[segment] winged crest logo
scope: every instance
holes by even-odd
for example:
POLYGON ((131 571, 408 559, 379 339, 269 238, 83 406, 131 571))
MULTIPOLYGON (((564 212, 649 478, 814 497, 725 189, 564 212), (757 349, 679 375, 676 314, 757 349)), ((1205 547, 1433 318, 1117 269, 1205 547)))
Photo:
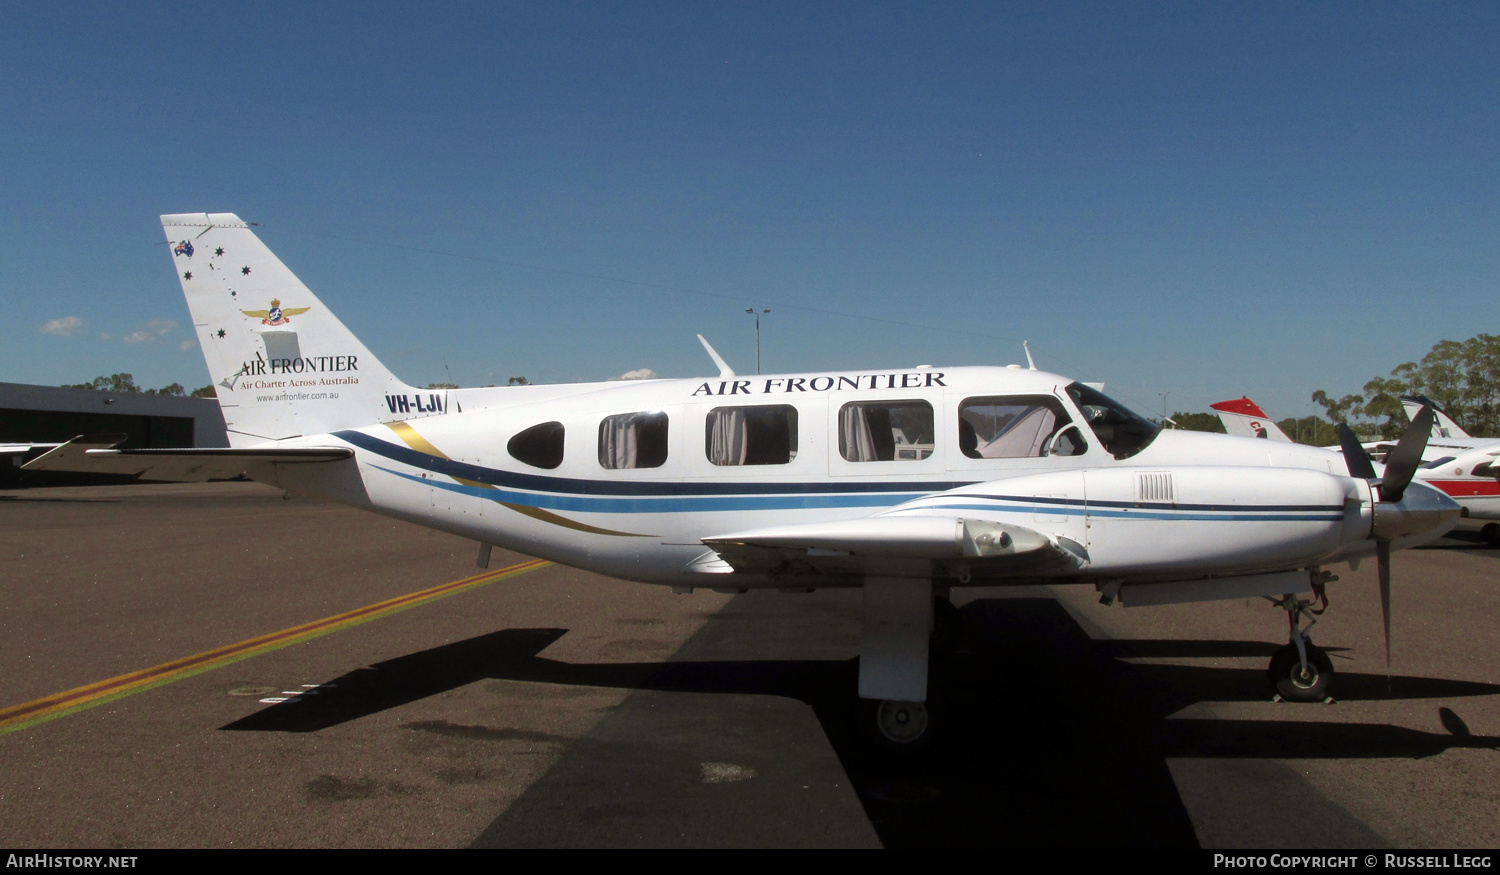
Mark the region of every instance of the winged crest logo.
POLYGON ((244 315, 261 319, 262 324, 275 327, 289 323, 291 316, 299 315, 309 311, 312 307, 283 308, 279 299, 272 299, 269 310, 240 310, 244 315))

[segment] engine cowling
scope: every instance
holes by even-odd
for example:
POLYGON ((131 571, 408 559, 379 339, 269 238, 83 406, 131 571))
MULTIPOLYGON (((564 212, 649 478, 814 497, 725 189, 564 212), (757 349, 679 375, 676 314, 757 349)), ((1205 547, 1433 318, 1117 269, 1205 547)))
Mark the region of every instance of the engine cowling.
POLYGON ((1362 553, 1372 525, 1370 488, 1363 480, 1310 469, 1247 467, 1182 466, 1178 467, 1089 469, 1033 475, 967 486, 919 499, 894 510, 893 514, 954 515, 1028 527, 1049 536, 1067 538, 1086 547, 1087 575, 1155 579, 1245 573, 1298 567, 1339 559, 1351 547, 1362 553))

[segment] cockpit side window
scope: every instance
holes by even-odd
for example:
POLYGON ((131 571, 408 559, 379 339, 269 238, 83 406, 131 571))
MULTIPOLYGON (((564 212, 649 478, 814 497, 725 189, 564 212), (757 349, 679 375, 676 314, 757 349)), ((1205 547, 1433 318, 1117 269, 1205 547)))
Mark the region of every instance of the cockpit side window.
POLYGON ((959 448, 965 456, 976 459, 1041 457, 1048 454, 1079 455, 1087 451, 1086 442, 1059 400, 1050 396, 993 396, 967 398, 959 404, 958 436, 959 448))
POLYGON ((1138 453, 1151 443, 1160 432, 1162 427, 1140 416, 1092 387, 1076 382, 1067 387, 1068 394, 1078 406, 1087 424, 1106 450, 1117 459, 1125 459, 1138 453))

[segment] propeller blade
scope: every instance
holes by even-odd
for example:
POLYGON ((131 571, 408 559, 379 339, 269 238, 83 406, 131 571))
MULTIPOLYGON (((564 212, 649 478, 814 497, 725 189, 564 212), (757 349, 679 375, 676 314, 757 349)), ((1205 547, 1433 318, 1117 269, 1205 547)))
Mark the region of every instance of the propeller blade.
POLYGON ((1370 458, 1354 433, 1345 423, 1339 423, 1338 430, 1341 447, 1350 476, 1366 480, 1372 480, 1377 478, 1370 458))
POLYGON ((1380 490, 1382 500, 1399 503, 1422 460, 1422 455, 1431 432, 1435 416, 1430 406, 1424 406, 1405 431, 1396 448, 1387 455, 1385 473, 1380 490))
POLYGON ((1391 542, 1383 539, 1377 541, 1378 569, 1382 612, 1384 623, 1385 646, 1388 680, 1390 675, 1391 655, 1391 580, 1390 574, 1391 542))

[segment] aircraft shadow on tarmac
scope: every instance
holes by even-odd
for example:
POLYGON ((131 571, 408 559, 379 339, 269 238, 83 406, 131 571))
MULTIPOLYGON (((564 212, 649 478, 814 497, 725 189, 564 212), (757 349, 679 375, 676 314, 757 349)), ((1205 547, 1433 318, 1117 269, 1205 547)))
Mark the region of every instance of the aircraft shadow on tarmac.
POLYGON ((1430 550, 1457 551, 1500 558, 1500 550, 1484 541, 1479 531, 1463 529, 1450 532, 1437 541, 1414 548, 1420 551, 1430 550))
MULTIPOLYGON (((894 757, 869 746, 853 713, 857 661, 699 661, 574 665, 537 656, 567 631, 562 629, 507 629, 400 657, 333 679, 318 697, 272 706, 221 728, 236 731, 313 732, 486 679, 671 692, 783 696, 811 706, 885 846, 1044 845, 1093 846, 1197 846, 1197 839, 1166 762, 1170 758, 1424 758, 1452 748, 1500 748, 1500 738, 1473 735, 1452 709, 1440 709, 1446 735, 1381 724, 1299 721, 1298 712, 1318 705, 1271 705, 1284 720, 1171 719, 1170 715, 1195 702, 1267 701, 1265 670, 1125 662, 1133 658, 1268 657, 1275 645, 1263 642, 1202 640, 1092 640, 1056 601, 1043 598, 980 599, 962 607, 963 633, 950 651, 935 660, 933 700, 943 734, 919 757, 894 757)), ((1386 677, 1344 672, 1336 680, 1343 700, 1456 698, 1500 694, 1500 685, 1398 675, 1388 689, 1386 677)))

